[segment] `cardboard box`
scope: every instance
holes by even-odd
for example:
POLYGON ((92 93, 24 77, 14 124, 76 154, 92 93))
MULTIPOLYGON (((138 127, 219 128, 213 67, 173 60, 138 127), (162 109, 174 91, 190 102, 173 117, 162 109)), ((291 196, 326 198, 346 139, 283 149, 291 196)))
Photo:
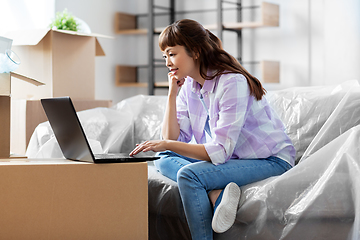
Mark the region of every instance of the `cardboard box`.
POLYGON ((27 77, 16 73, 0 73, 0 158, 6 158, 10 156, 10 129, 11 129, 10 125, 11 113, 11 82, 14 77, 27 82, 38 86, 44 84, 32 78, 27 77))
POLYGON ((49 159, 41 161, 36 160, 20 161, 0 161, 0 182, 1 188, 0 203, 0 233, 1 239, 51 239, 55 240, 72 239, 80 240, 101 239, 137 239, 148 239, 148 198, 147 163, 92 164, 58 159, 49 159))
POLYGON ((12 97, 20 99, 39 99, 49 97, 71 96, 74 99, 95 99, 95 56, 105 56, 104 52, 99 43, 97 37, 107 37, 99 34, 92 34, 88 35, 71 31, 43 29, 38 30, 26 30, 7 33, 5 37, 13 39, 13 46, 12 50, 20 57, 21 63, 17 71, 21 74, 31 76, 40 81, 45 83, 45 86, 38 88, 30 86, 23 82, 15 81, 12 88, 12 97))
POLYGON ((10 96, 0 96, 0 157, 9 157, 10 153, 10 96))
MULTIPOLYGON (((22 155, 24 155, 30 139, 35 129, 39 124, 48 120, 44 111, 41 104, 40 100, 12 99, 11 104, 11 144, 10 146, 11 152, 22 155)), ((112 106, 112 100, 78 100, 74 99, 76 100, 72 100, 76 111, 81 111, 94 108, 100 107, 104 107, 108 108, 112 106)))

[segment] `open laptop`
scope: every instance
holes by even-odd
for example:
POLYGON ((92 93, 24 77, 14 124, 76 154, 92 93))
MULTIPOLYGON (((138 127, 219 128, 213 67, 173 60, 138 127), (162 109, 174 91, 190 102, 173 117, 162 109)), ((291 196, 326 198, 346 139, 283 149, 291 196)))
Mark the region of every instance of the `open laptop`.
POLYGON ((53 131, 65 158, 72 160, 83 161, 95 163, 106 163, 129 162, 141 162, 154 160, 160 158, 153 156, 145 156, 141 155, 131 156, 125 153, 103 154, 93 154, 74 107, 70 97, 60 97, 58 98, 53 98, 41 99, 41 102, 53 131))

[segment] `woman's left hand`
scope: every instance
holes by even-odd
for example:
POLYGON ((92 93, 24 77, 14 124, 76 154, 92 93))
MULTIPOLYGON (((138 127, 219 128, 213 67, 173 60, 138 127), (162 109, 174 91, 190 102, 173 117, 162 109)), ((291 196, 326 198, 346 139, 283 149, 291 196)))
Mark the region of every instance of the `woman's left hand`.
POLYGON ((135 155, 141 152, 153 151, 155 152, 166 151, 166 141, 164 140, 153 140, 149 141, 146 141, 140 144, 136 144, 136 148, 128 155, 132 156, 135 155))

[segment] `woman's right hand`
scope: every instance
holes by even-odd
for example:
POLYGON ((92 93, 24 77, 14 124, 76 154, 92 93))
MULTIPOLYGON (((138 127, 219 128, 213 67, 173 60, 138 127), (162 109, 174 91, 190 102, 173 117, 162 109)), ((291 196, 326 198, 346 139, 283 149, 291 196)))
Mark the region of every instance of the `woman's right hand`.
POLYGON ((178 123, 177 116, 176 103, 178 91, 180 87, 184 84, 185 80, 184 78, 180 79, 179 79, 175 76, 176 72, 169 72, 168 75, 169 89, 168 96, 165 113, 164 116, 162 130, 162 135, 163 139, 172 140, 177 140, 179 136, 180 132, 180 128, 178 123))
POLYGON ((169 89, 169 93, 173 93, 173 94, 177 95, 177 93, 180 87, 184 84, 185 80, 185 78, 180 79, 176 78, 175 74, 173 72, 169 72, 168 75, 169 89))

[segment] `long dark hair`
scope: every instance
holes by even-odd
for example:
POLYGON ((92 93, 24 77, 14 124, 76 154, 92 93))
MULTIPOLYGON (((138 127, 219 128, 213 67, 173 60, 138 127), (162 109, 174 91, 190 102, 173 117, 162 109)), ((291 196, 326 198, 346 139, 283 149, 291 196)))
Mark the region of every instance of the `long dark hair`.
POLYGON ((175 22, 164 29, 160 35, 159 40, 159 46, 162 52, 168 47, 172 47, 177 45, 184 46, 190 57, 198 56, 197 61, 199 61, 200 67, 200 74, 204 79, 209 80, 226 73, 239 73, 245 76, 250 89, 250 94, 254 96, 259 101, 266 92, 261 83, 257 78, 253 76, 232 56, 223 49, 222 46, 221 40, 196 21, 188 19, 184 19, 175 22), (207 69, 215 70, 212 75, 207 75, 207 69))

